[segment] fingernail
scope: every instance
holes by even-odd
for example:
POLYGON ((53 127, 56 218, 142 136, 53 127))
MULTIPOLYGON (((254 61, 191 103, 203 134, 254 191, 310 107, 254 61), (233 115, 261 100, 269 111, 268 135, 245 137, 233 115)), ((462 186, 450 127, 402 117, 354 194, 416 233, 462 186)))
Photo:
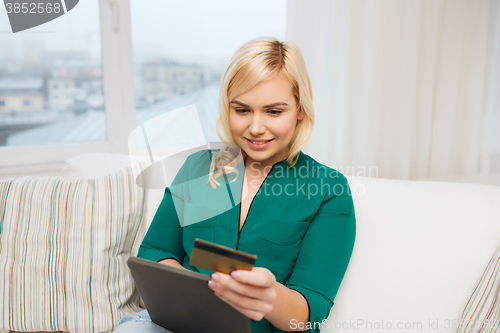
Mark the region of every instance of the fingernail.
POLYGON ((236 278, 240 278, 240 276, 241 276, 239 272, 234 271, 230 273, 232 274, 231 275, 232 277, 238 279, 236 278))
POLYGON ((220 281, 221 278, 219 274, 215 273, 214 272, 211 276, 212 280, 216 282, 220 281))
POLYGON ((209 287, 215 289, 217 287, 217 283, 213 281, 210 280, 208 283, 209 287))

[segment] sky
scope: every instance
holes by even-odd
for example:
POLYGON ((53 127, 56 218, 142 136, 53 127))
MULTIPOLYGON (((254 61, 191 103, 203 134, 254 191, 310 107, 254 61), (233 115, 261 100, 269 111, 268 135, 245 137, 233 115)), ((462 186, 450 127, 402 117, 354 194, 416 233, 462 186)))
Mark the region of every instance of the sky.
POLYGON ((168 1, 148 0, 131 0, 132 35, 134 48, 134 56, 139 57, 143 54, 151 54, 158 53, 163 55, 182 58, 227 59, 241 45, 252 38, 259 36, 274 36, 281 40, 285 38, 286 8, 286 0, 210 0, 168 1))
MULTIPOLYGON (((197 60, 202 62, 219 61, 227 61, 232 53, 242 44, 252 38, 259 36, 274 36, 281 40, 285 39, 286 7, 286 0, 130 0, 130 12, 134 61, 139 62, 148 57, 169 57, 186 61, 197 60)), ((53 51, 83 51, 91 53, 95 57, 100 57, 101 47, 98 0, 81 0, 75 8, 57 19, 26 31, 12 34, 5 7, 0 4, 0 61, 24 58, 28 54, 42 50, 53 51)))
POLYGON ((62 16, 54 20, 28 30, 16 33, 12 33, 5 6, 0 3, 0 60, 23 59, 27 53, 39 50, 56 51, 85 51, 89 52, 94 56, 100 56, 101 50, 100 28, 98 4, 98 0, 81 0, 74 9, 62 16))

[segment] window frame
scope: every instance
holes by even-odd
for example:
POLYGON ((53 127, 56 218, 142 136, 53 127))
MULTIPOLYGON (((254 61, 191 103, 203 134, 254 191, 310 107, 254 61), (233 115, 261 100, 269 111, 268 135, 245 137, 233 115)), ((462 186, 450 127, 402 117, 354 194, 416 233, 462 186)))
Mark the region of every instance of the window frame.
POLYGON ((102 152, 128 154, 128 136, 135 127, 135 103, 133 73, 133 64, 130 11, 130 0, 99 0, 102 53, 103 83, 107 140, 100 142, 87 142, 63 144, 20 146, 0 146, 0 176, 8 175, 25 171, 34 173, 39 172, 58 172, 67 159, 83 153, 102 152))

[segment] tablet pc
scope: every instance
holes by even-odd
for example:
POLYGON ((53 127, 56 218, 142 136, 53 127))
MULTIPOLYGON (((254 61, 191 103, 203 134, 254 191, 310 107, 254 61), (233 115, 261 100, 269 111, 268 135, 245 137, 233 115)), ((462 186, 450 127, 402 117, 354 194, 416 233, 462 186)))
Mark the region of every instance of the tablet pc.
POLYGON ((210 276, 204 274, 162 264, 137 257, 130 257, 127 262, 138 290, 153 322, 175 333, 195 333, 199 332, 216 333, 232 333, 236 332, 251 333, 251 326, 250 319, 217 297, 209 287, 208 283, 210 276))

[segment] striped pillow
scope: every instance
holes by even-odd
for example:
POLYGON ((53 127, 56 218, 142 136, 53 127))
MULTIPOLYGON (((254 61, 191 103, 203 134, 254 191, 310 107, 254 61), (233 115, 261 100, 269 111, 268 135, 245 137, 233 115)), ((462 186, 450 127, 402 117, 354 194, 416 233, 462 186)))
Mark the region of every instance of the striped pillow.
POLYGON ((48 177, 35 177, 27 176, 9 180, 0 181, 0 329, 21 331, 105 332, 112 330, 123 315, 142 310, 139 306, 139 297, 126 263, 127 258, 136 255, 145 232, 144 216, 145 190, 135 185, 134 175, 142 171, 144 164, 139 164, 99 179, 87 179, 67 180, 48 177))
POLYGON ((500 325, 500 246, 494 255, 491 259, 482 277, 473 294, 469 300, 463 313, 461 321, 458 325, 457 333, 488 332, 497 332, 500 325))

